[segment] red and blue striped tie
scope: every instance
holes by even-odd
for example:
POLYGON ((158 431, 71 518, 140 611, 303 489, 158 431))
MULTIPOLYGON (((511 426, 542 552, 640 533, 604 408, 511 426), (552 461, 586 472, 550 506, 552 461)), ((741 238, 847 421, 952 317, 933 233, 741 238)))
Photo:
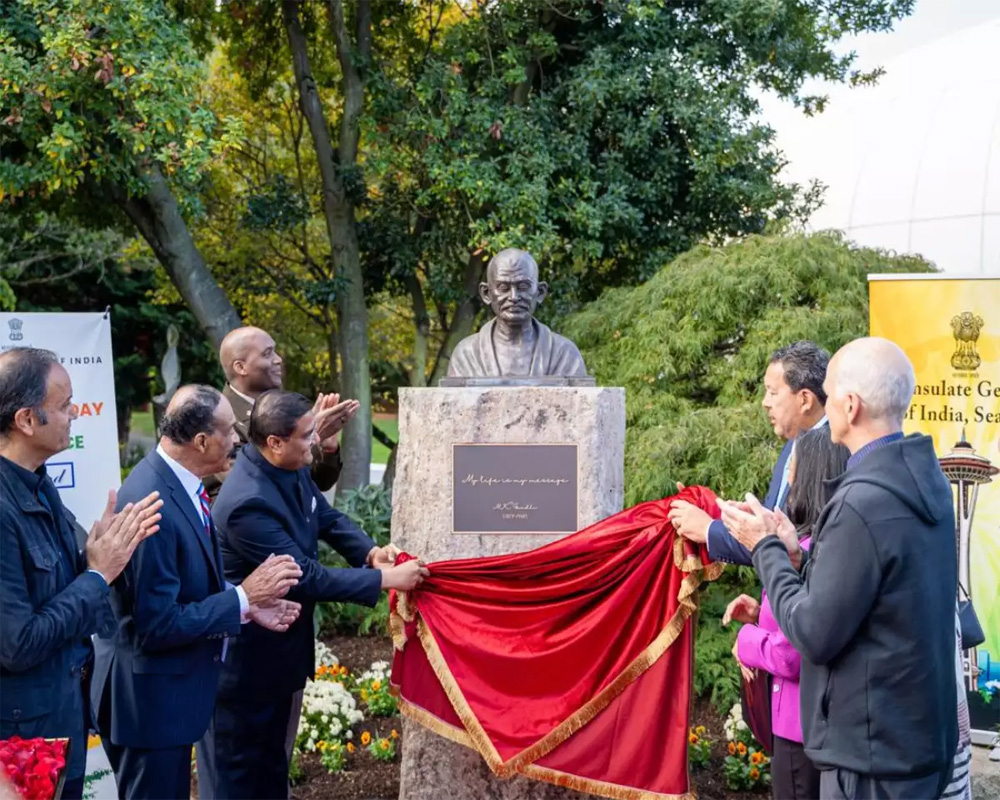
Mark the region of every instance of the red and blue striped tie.
POLYGON ((198 489, 198 493, 203 521, 205 528, 206 535, 211 541, 211 511, 209 498, 205 489, 204 485, 200 483, 198 489))

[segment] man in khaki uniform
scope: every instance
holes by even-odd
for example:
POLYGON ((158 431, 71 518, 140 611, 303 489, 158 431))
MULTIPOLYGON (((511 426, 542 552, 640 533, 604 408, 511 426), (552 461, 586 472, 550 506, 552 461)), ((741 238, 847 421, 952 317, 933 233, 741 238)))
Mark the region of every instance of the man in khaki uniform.
MULTIPOLYGON (((231 404, 237 420, 235 429, 242 445, 248 443, 248 422, 257 397, 265 391, 282 388, 282 359, 277 352, 273 338, 263 330, 253 327, 243 327, 231 331, 224 339, 220 348, 220 362, 228 382, 222 391, 231 404)), ((317 399, 314 409, 317 419, 317 432, 321 441, 314 449, 311 476, 322 493, 332 488, 338 479, 342 467, 338 438, 339 432, 360 407, 355 399, 341 402, 337 394, 321 395, 317 399)), ((227 473, 221 473, 204 479, 205 488, 213 502, 227 473)))

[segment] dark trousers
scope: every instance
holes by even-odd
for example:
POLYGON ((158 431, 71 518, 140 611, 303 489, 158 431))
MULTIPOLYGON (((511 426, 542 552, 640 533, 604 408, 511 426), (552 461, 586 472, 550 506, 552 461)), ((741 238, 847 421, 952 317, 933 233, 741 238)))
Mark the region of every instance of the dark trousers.
POLYGON ((774 735, 773 740, 773 755, 771 763, 772 796, 774 800, 817 800, 820 796, 820 773, 806 755, 803 744, 774 735))
POLYGON ((84 782, 84 775, 73 779, 68 779, 64 782, 62 792, 60 796, 61 800, 81 800, 83 794, 84 782))
POLYGON ((868 775, 864 775, 843 769, 828 770, 821 773, 821 800, 934 800, 940 797, 950 779, 953 767, 949 766, 944 772, 921 778, 903 779, 881 779, 868 775))
POLYGON ((119 746, 112 744, 109 737, 102 737, 102 742, 115 775, 120 800, 189 800, 191 792, 191 745, 170 748, 152 749, 119 746))
POLYGON ((204 800, 286 800, 289 794, 288 779, 289 763, 286 746, 286 737, 292 705, 293 695, 243 697, 228 693, 219 695, 208 731, 198 746, 199 780, 199 799, 204 800))

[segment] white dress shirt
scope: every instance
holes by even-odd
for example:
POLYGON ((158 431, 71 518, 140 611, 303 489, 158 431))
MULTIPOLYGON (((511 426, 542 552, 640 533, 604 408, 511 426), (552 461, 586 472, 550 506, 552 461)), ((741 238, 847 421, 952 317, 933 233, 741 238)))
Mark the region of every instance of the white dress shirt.
MULTIPOLYGON (((178 479, 192 503, 198 518, 204 520, 199 492, 203 485, 202 480, 168 455, 159 443, 156 448, 157 454, 161 457, 178 479)), ((245 592, 241 586, 236 586, 224 581, 225 590, 235 590, 239 599, 242 625, 250 621, 247 616, 250 605, 245 592)), ((222 660, 224 661, 229 642, 225 640, 223 646, 222 660)))

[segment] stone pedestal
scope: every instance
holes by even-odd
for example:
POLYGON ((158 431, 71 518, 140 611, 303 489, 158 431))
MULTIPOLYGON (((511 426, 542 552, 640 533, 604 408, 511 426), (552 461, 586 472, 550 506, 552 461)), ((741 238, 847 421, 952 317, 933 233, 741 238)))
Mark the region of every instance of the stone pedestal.
MULTIPOLYGON (((581 529, 622 510, 624 492, 625 399, 623 389, 570 386, 423 388, 400 389, 399 440, 393 496, 392 540, 398 547, 429 562, 443 560, 522 552, 561 538, 560 534, 512 533, 453 533, 453 451, 456 444, 544 444, 577 445, 577 522, 581 529)), ((437 800, 445 796, 458 800, 578 800, 586 795, 524 778, 505 780, 495 778, 478 753, 439 737, 419 725, 405 721, 404 726, 400 800, 437 800)))

